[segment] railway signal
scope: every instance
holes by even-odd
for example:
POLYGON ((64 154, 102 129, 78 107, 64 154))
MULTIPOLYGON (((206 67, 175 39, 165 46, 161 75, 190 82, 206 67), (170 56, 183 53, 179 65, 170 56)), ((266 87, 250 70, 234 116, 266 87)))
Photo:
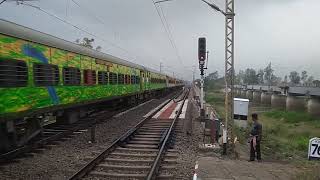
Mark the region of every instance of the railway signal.
POLYGON ((200 37, 198 40, 198 54, 199 66, 201 78, 201 85, 200 102, 201 106, 200 111, 200 118, 203 119, 204 119, 205 115, 204 104, 204 90, 203 92, 204 84, 204 67, 207 53, 206 48, 206 38, 204 37, 200 37))
POLYGON ((206 38, 202 37, 200 39, 199 37, 198 44, 198 55, 199 63, 200 65, 204 65, 204 63, 206 59, 206 38))
MULTIPOLYGON (((236 0, 225 0, 225 12, 216 5, 214 3, 210 3, 205 0, 200 0, 205 3, 214 10, 219 12, 225 16, 225 88, 226 86, 225 95, 225 123, 227 131, 228 141, 229 146, 228 147, 228 153, 232 155, 234 150, 233 137, 233 108, 234 86, 234 31, 234 16, 235 18, 234 1, 236 0)), ((168 1, 172 0, 160 0, 154 3, 159 3, 168 1)), ((204 58, 201 62, 199 58, 199 64, 204 64, 204 58)), ((224 154, 227 153, 225 148, 224 154)), ((203 72, 200 73, 203 74, 203 72)))

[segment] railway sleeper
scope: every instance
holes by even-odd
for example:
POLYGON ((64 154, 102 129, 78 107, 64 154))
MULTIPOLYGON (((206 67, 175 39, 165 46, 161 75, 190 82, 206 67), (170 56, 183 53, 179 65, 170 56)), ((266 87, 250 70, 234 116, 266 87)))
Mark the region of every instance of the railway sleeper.
POLYGON ((137 148, 125 148, 119 147, 115 149, 121 152, 139 152, 143 153, 152 152, 158 152, 158 150, 156 149, 151 149, 137 148))
POLYGON ((108 169, 115 170, 125 170, 140 171, 145 171, 151 169, 151 166, 147 165, 147 166, 136 165, 132 166, 124 165, 116 165, 106 164, 105 163, 97 165, 97 167, 108 169))
POLYGON ((118 179, 125 179, 132 178, 139 179, 143 179, 148 175, 146 174, 125 174, 109 173, 102 172, 96 171, 94 171, 90 173, 90 175, 97 176, 97 177, 101 177, 105 178, 110 177, 118 179))
POLYGON ((135 154, 131 153, 125 153, 116 152, 109 154, 112 156, 131 157, 146 158, 150 158, 150 157, 152 158, 157 156, 157 154, 155 153, 146 154, 142 154, 134 153, 135 154))

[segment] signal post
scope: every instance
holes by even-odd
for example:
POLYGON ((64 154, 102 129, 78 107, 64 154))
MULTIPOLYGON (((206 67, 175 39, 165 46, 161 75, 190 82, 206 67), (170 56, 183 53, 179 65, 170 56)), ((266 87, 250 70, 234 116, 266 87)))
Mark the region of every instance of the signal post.
POLYGON ((205 118, 204 99, 204 89, 203 91, 204 85, 204 68, 206 57, 207 52, 206 51, 206 38, 202 37, 198 39, 198 53, 199 67, 201 79, 200 86, 201 90, 200 91, 200 105, 201 103, 200 110, 200 116, 201 120, 204 120, 205 118))

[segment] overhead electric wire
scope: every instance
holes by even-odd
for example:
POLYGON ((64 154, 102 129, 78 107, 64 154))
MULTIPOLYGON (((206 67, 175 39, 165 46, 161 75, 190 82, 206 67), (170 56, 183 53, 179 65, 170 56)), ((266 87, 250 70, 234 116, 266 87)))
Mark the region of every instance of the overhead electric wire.
POLYGON ((0 3, 0 5, 6 1, 7 0, 2 0, 0 3))
POLYGON ((182 60, 181 60, 177 50, 177 48, 171 36, 172 36, 170 32, 169 27, 167 29, 168 24, 164 15, 163 14, 163 19, 160 12, 154 0, 151 0, 154 5, 158 15, 161 21, 163 27, 170 42, 170 43, 174 50, 176 54, 178 59, 180 62, 181 63, 183 64, 182 60))
MULTIPOLYGON (((71 26, 79 30, 80 31, 85 32, 85 33, 90 35, 103 41, 111 45, 112 46, 117 48, 125 52, 130 56, 132 55, 132 53, 125 49, 112 42, 106 40, 92 33, 77 26, 69 22, 68 21, 61 18, 56 15, 53 14, 41 8, 41 7, 30 4, 24 2, 20 2, 20 4, 35 8, 50 16, 57 19, 62 22, 71 26)), ((138 59, 136 58, 132 58, 136 60, 138 59)))
POLYGON ((102 18, 100 18, 89 10, 89 9, 82 6, 77 2, 74 0, 70 0, 80 8, 84 10, 87 14, 95 19, 95 20, 104 25, 107 26, 101 19, 102 18))
POLYGON ((68 17, 68 12, 69 0, 66 0, 66 20, 68 17))
POLYGON ((170 35, 171 39, 172 40, 176 55, 177 55, 178 59, 180 62, 180 63, 184 64, 180 57, 179 52, 174 39, 171 29, 171 27, 168 21, 167 20, 162 7, 159 5, 159 7, 161 11, 162 15, 164 19, 164 21, 167 27, 169 35, 170 35))
MULTIPOLYGON (((169 38, 174 48, 180 62, 180 63, 184 63, 181 60, 181 59, 177 50, 177 48, 174 41, 173 42, 173 37, 171 32, 170 30, 170 26, 166 19, 166 17, 165 17, 162 9, 160 6, 164 19, 164 21, 166 25, 168 30, 168 34, 170 35, 170 38, 169 38)), ((88 15, 91 16, 100 23, 106 26, 107 26, 99 17, 86 8, 82 6, 77 2, 74 0, 70 0, 80 8, 87 12, 88 15)), ((158 65, 154 65, 154 64, 151 66, 158 67, 158 65)))
MULTIPOLYGON (((76 25, 75 25, 68 21, 52 13, 45 10, 38 6, 21 1, 19 4, 31 7, 36 9, 66 24, 69 25, 78 30, 94 37, 105 42, 110 45, 121 50, 127 54, 127 55, 132 57, 129 57, 133 59, 140 61, 138 60, 145 62, 137 55, 132 53, 125 49, 114 43, 104 39, 93 33, 89 32, 89 31, 82 28, 76 25), (132 55, 136 56, 135 58, 133 57, 132 56, 132 55)), ((77 6, 81 7, 81 5, 80 5, 73 0, 71 1, 78 5, 77 6)), ((154 66, 159 67, 156 65, 151 65, 154 66)), ((101 23, 105 24, 102 22, 101 22, 101 23)), ((159 13, 158 10, 157 12, 159 13)), ((96 19, 98 19, 97 17, 96 19)), ((174 45, 173 46, 174 48, 174 45)))

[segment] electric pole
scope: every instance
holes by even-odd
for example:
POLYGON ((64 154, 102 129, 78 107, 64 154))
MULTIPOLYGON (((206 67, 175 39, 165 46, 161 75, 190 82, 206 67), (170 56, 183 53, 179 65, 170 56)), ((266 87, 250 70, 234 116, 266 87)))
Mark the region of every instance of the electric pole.
POLYGON ((193 68, 193 82, 192 80, 193 84, 195 80, 195 70, 196 66, 192 66, 193 68))
MULTIPOLYGON (((233 134, 233 123, 234 119, 233 118, 234 114, 233 113, 234 109, 233 105, 234 91, 234 19, 235 15, 234 6, 234 0, 225 0, 226 4, 225 11, 221 10, 218 6, 213 3, 210 3, 205 0, 200 0, 205 3, 213 9, 221 13, 225 16, 225 124, 227 131, 223 133, 226 135, 223 142, 229 145, 225 147, 230 155, 234 151, 233 134)), ((159 3, 169 1, 173 0, 161 0, 154 3, 159 3)), ((201 72, 201 64, 199 67, 201 72)), ((203 74, 203 71, 200 73, 203 74)), ((203 70, 203 65, 202 68, 203 70)))
POLYGON ((225 91, 225 123, 227 131, 227 153, 231 155, 234 150, 234 145, 233 138, 234 140, 233 131, 233 125, 234 107, 233 103, 234 95, 234 15, 235 17, 234 8, 234 0, 226 0, 225 19, 225 83, 226 87, 225 91))

